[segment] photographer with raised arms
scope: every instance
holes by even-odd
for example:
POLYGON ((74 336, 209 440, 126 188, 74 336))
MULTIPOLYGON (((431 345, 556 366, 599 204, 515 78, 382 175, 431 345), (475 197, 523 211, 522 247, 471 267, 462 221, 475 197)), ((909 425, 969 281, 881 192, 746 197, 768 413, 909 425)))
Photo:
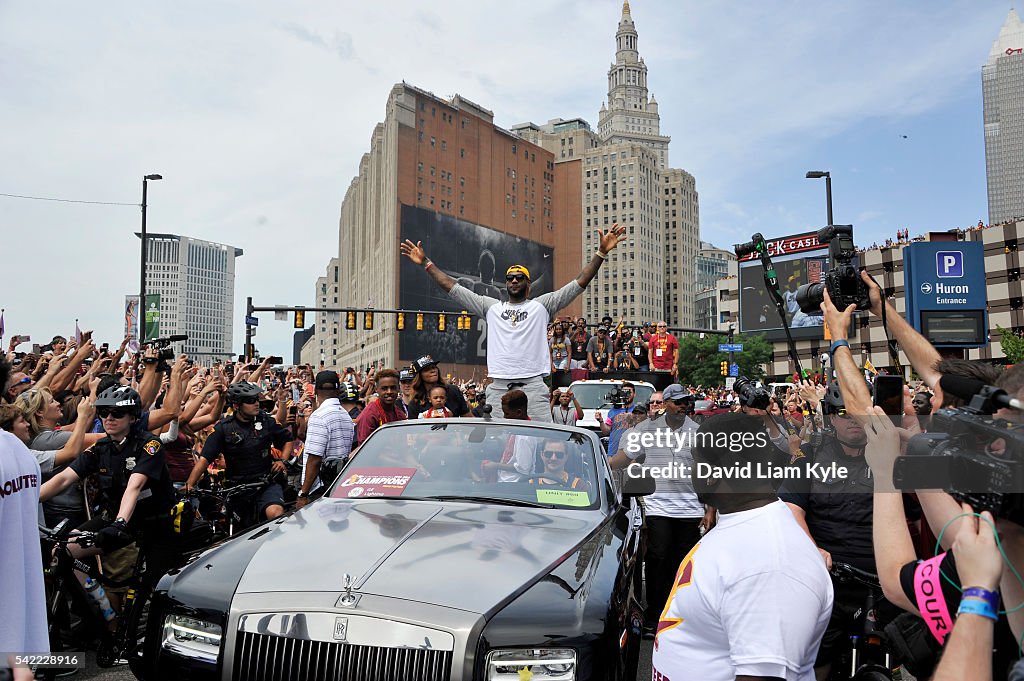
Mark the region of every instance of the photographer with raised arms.
MULTIPOLYGON (((864 422, 870 411, 867 385, 859 373, 848 377, 841 374, 839 383, 834 381, 829 384, 822 408, 830 432, 822 437, 819 446, 804 445, 800 448, 804 455, 800 462, 804 471, 800 479, 786 479, 779 491, 780 498, 788 504, 797 520, 819 548, 827 567, 831 568, 833 561, 842 562, 869 573, 875 573, 877 548, 873 544, 873 483, 870 470, 864 455, 868 440, 864 422), (853 394, 849 405, 843 398, 853 394)), ((857 583, 837 582, 832 617, 821 646, 815 667, 817 679, 826 679, 845 641, 854 632, 858 612, 864 605, 868 587, 857 583)), ((848 358, 853 361, 845 337, 855 305, 851 305, 842 313, 835 309, 826 290, 821 308, 834 338, 832 345, 833 367, 848 358)), ((890 603, 878 603, 878 620, 882 626, 895 618, 899 611, 890 603)), ((910 508, 911 519, 919 517, 918 509, 910 508)), ((905 517, 894 521, 906 526, 908 521, 905 517)))

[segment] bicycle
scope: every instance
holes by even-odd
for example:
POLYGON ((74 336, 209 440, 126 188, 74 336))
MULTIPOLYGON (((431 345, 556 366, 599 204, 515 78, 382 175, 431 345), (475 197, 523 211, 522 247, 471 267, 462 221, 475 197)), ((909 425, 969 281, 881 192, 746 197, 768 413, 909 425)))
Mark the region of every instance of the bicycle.
POLYGON ((194 488, 185 496, 197 498, 200 502, 204 499, 214 502, 216 508, 212 513, 208 513, 208 519, 214 527, 214 542, 230 538, 261 523, 262 519, 253 520, 258 514, 255 507, 256 495, 247 503, 231 503, 232 498, 260 491, 275 480, 276 475, 272 474, 253 482, 234 485, 217 490, 194 488))
POLYGON ((883 627, 879 624, 877 615, 879 603, 885 600, 877 575, 871 573, 842 562, 833 562, 830 573, 841 583, 856 583, 868 588, 864 604, 857 612, 855 617, 860 633, 850 634, 849 646, 840 656, 840 664, 836 664, 830 677, 834 681, 893 681, 894 662, 883 627))
POLYGON ((95 547, 97 532, 85 532, 71 534, 72 530, 66 519, 52 529, 39 525, 39 533, 47 548, 43 556, 53 556, 44 566, 44 579, 46 598, 49 641, 53 652, 64 650, 63 627, 74 637, 76 628, 89 637, 87 642, 96 644, 98 667, 111 667, 138 650, 144 630, 143 605, 148 595, 144 579, 145 554, 140 551, 131 575, 126 580, 114 580, 102 574, 95 564, 74 557, 68 549, 69 545, 76 544, 83 548, 95 547), (116 628, 112 631, 93 600, 75 574, 77 570, 106 587, 128 587, 116 628), (82 619, 79 626, 72 627, 72 612, 82 619))

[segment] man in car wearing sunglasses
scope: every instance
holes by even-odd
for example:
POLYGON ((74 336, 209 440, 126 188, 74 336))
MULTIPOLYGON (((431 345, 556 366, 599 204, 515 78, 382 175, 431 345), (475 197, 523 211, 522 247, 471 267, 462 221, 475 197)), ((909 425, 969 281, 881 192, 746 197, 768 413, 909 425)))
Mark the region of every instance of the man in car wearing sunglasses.
MULTIPOLYGON (((234 409, 233 415, 224 418, 216 426, 204 445, 202 452, 186 483, 186 489, 191 490, 205 473, 210 462, 216 460, 219 455, 224 454, 226 480, 231 484, 246 484, 256 482, 274 473, 285 474, 286 468, 283 460, 276 460, 271 455, 271 446, 280 449, 284 460, 291 459, 293 443, 290 431, 276 422, 269 414, 261 409, 259 402, 261 390, 258 384, 242 381, 229 386, 226 397, 234 409)), ((243 492, 237 500, 238 510, 246 511, 254 501, 257 519, 243 518, 242 526, 265 519, 272 520, 284 514, 284 488, 279 482, 273 482, 249 495, 243 492)))
POLYGON ((567 443, 562 441, 545 440, 540 454, 545 470, 528 480, 529 484, 540 486, 553 486, 576 490, 586 490, 588 487, 587 482, 571 474, 565 469, 568 455, 567 443))
POLYGON ((609 253, 624 238, 625 228, 616 224, 607 232, 599 233, 599 246, 591 260, 575 279, 556 291, 529 299, 531 276, 527 267, 515 263, 506 270, 507 302, 475 293, 460 285, 428 259, 421 243, 407 240, 400 245, 401 252, 414 263, 422 266, 435 283, 463 308, 486 320, 488 332, 487 365, 491 382, 486 389, 486 401, 493 406, 493 416, 502 418, 501 397, 510 390, 522 389, 528 397, 529 416, 532 420, 550 422, 552 418, 549 406, 549 390, 543 379, 551 370, 550 350, 547 337, 548 324, 558 311, 578 297, 595 276, 609 253))

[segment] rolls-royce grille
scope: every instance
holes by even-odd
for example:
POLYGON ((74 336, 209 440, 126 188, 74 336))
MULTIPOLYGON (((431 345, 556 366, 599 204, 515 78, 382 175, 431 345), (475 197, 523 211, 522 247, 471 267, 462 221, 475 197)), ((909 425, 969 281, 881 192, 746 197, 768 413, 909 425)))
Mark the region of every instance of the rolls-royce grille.
POLYGON ((243 632, 238 633, 233 677, 235 681, 292 681, 378 681, 390 679, 400 679, 404 681, 447 681, 450 677, 452 652, 428 649, 394 648, 313 641, 243 632))

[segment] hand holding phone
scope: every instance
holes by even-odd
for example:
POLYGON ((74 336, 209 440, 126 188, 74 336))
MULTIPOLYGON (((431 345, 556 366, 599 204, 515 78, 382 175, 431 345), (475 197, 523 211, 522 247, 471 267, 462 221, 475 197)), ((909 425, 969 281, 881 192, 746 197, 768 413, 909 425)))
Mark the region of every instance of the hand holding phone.
POLYGON ((901 376, 887 375, 877 375, 874 381, 874 405, 881 407, 886 414, 892 416, 899 416, 903 415, 904 381, 901 376))

